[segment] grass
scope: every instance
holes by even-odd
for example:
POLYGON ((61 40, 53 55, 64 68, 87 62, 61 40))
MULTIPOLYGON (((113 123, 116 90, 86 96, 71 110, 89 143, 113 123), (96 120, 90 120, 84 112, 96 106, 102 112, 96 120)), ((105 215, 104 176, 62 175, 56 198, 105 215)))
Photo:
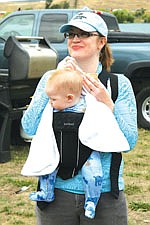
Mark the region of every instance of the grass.
POLYGON ((36 179, 34 178, 26 178, 21 176, 20 173, 22 166, 25 161, 26 157, 28 153, 28 148, 26 147, 12 147, 11 149, 12 159, 9 163, 0 164, 0 180, 1 188, 0 209, 0 213, 1 215, 0 220, 0 224, 5 225, 23 225, 21 224, 28 225, 26 224, 34 225, 35 223, 34 208, 34 203, 28 200, 28 195, 31 190, 31 189, 27 192, 23 192, 19 194, 15 193, 23 186, 27 186, 32 185, 32 187, 35 191, 36 185, 36 179))
MULTIPOLYGON (((14 146, 16 147, 11 147, 11 152, 12 158, 9 162, 0 164, 0 182, 1 186, 0 209, 0 224, 5 225, 26 225, 28 224, 33 225, 36 223, 35 220, 34 203, 28 199, 28 196, 31 191, 35 191, 37 182, 36 178, 26 177, 21 176, 20 172, 28 153, 28 147, 14 146), (28 190, 18 194, 15 193, 23 186, 31 186, 28 190)), ((126 193, 128 205, 129 225, 145 225, 150 224, 150 170, 149 163, 150 159, 149 155, 150 147, 150 131, 139 129, 139 138, 136 147, 131 152, 123 154, 125 164, 124 177, 126 185, 125 193, 126 193)))
POLYGON ((125 192, 127 197, 129 212, 129 225, 143 225, 150 224, 150 168, 149 164, 150 158, 149 156, 150 152, 150 131, 145 130, 140 128, 139 133, 139 138, 136 147, 130 152, 126 154, 125 152, 123 155, 125 163, 124 175, 125 183, 125 192))

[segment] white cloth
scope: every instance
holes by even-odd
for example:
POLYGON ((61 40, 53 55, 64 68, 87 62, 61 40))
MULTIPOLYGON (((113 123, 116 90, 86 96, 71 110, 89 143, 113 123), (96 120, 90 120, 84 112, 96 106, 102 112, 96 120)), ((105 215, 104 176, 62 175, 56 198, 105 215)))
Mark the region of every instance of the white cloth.
POLYGON ((28 157, 21 171, 21 174, 25 176, 38 176, 48 174, 53 172, 57 167, 59 162, 59 158, 60 158, 58 150, 57 145, 52 127, 53 111, 53 109, 49 103, 48 103, 43 112, 36 134, 33 138, 31 143, 30 150, 28 157))
MULTIPOLYGON (((97 101, 91 94, 86 94, 86 100, 87 106, 85 111, 84 116, 79 128, 79 138, 82 143, 87 146, 94 150, 104 152, 120 152, 125 151, 130 149, 129 145, 124 135, 120 129, 114 116, 110 109, 106 105, 102 103, 97 101)), ((27 159, 22 169, 21 174, 25 176, 38 176, 48 174, 53 172, 57 168, 59 161, 59 154, 54 134, 52 126, 53 110, 49 103, 48 103, 43 112, 39 126, 36 134, 33 138, 31 144, 30 151, 27 159)))
POLYGON ((128 142, 123 133, 120 129, 118 124, 113 113, 111 111, 105 104, 96 100, 95 97, 90 94, 85 95, 87 105, 85 113, 79 128, 79 138, 82 143, 92 149, 97 151, 104 152, 121 152, 126 151, 130 149, 128 142))

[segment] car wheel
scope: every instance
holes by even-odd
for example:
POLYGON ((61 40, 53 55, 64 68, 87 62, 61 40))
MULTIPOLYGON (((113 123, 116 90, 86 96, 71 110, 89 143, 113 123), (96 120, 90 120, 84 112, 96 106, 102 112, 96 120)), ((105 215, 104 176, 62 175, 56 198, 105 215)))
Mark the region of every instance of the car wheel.
POLYGON ((148 87, 146 88, 145 88, 141 91, 140 92, 136 97, 137 102, 138 118, 138 126, 143 128, 146 129, 150 129, 150 88, 148 87))

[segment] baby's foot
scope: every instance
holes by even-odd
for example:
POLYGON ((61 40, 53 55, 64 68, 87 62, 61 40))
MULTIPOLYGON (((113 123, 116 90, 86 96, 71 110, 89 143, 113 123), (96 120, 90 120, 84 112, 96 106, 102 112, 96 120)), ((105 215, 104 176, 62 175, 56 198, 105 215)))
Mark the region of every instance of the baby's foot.
POLYGON ((44 192, 40 191, 37 191, 39 192, 32 192, 29 196, 30 200, 35 201, 43 201, 50 202, 54 200, 54 196, 55 195, 51 196, 47 194, 47 196, 44 192))
POLYGON ((91 219, 93 219, 95 216, 95 206, 93 202, 88 202, 85 207, 85 216, 91 219))

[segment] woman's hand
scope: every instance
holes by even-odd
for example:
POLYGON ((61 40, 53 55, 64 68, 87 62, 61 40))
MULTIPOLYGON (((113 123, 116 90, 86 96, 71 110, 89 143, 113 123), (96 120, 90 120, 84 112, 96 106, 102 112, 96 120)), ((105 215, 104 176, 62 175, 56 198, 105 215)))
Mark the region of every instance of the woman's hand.
POLYGON ((110 96, 110 95, 105 87, 100 81, 95 79, 89 75, 85 75, 83 78, 83 84, 86 90, 96 98, 98 102, 99 101, 102 102, 108 106, 111 110, 113 113, 114 108, 114 104, 110 96))

